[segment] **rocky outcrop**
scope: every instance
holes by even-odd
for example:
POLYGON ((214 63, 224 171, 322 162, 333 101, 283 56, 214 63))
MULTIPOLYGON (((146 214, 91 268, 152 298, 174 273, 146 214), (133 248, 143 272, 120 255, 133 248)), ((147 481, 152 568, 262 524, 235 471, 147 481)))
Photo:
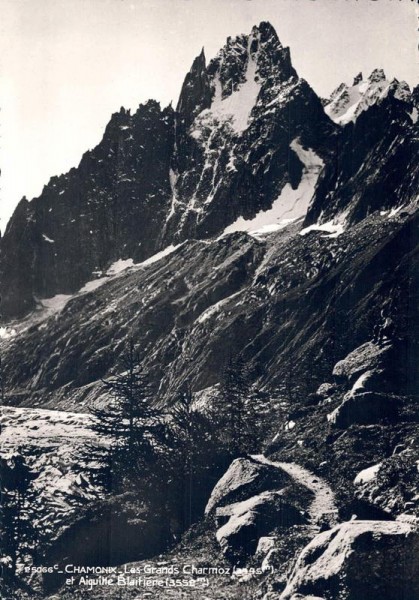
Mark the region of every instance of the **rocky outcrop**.
POLYGON ((371 106, 375 104, 380 104, 383 100, 389 96, 404 100, 410 105, 412 101, 412 94, 407 83, 403 81, 399 82, 396 78, 389 82, 386 77, 383 69, 375 69, 365 81, 361 72, 355 77, 351 87, 343 83, 337 87, 325 103, 325 112, 338 124, 343 125, 356 120, 361 113, 367 110, 371 106))
POLYGON ((359 472, 354 479, 355 495, 360 501, 372 504, 381 510, 398 518, 419 518, 419 475, 417 458, 418 454, 418 441, 416 437, 406 438, 406 446, 391 456, 359 472))
POLYGON ((189 72, 186 76, 181 91, 176 109, 178 116, 178 121, 177 125, 187 129, 192 123, 195 118, 201 111, 210 107, 212 93, 206 67, 206 62, 204 50, 203 48, 200 55, 196 57, 189 72))
POLYGON ((397 418, 400 406, 400 399, 388 395, 372 392, 348 394, 338 408, 329 415, 329 420, 332 425, 338 428, 345 429, 354 424, 367 425, 385 421, 394 422, 397 418))
POLYGON ((317 595, 329 599, 334 599, 341 596, 351 600, 358 600, 362 598, 380 598, 380 600, 395 600, 395 598, 415 598, 419 593, 419 576, 417 568, 417 558, 419 550, 419 534, 414 527, 406 523, 382 521, 351 521, 340 525, 315 537, 303 551, 298 559, 288 584, 281 596, 281 600, 290 600, 296 593, 317 595))
POLYGON ((291 478, 283 471, 273 466, 259 462, 249 457, 236 459, 232 463, 226 472, 216 485, 206 506, 205 513, 209 514, 216 509, 229 504, 238 502, 240 500, 254 496, 268 490, 286 486, 291 482, 291 478))
POLYGON ((333 377, 342 390, 349 389, 343 397, 341 404, 329 415, 328 419, 333 426, 346 429, 354 424, 367 425, 382 422, 396 422, 402 405, 402 400, 400 396, 405 390, 405 384, 403 374, 403 362, 402 347, 396 339, 393 343, 389 340, 384 344, 368 342, 355 349, 333 367, 333 377))
POLYGON ((317 390, 316 390, 315 394, 319 400, 321 399, 323 400, 331 396, 336 390, 337 385, 330 383, 326 382, 326 383, 321 384, 317 390))
POLYGON ((224 555, 232 562, 236 564, 242 564, 256 552, 260 537, 267 536, 275 527, 288 528, 297 524, 302 524, 307 522, 305 517, 295 506, 285 499, 283 491, 267 491, 240 502, 216 509, 216 519, 218 526, 216 536, 224 555))
POLYGON ((386 358, 391 353, 391 345, 380 346, 372 342, 368 342, 352 351, 342 360, 337 363, 333 369, 333 375, 337 382, 343 382, 349 385, 353 385, 358 380, 360 376, 368 372, 370 373, 374 370, 381 369, 386 358))

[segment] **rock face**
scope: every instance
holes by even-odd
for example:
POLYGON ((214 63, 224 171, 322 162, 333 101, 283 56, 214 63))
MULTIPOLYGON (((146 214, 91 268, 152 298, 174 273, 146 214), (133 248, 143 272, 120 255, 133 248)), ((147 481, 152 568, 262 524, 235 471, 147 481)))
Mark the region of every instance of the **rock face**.
POLYGON ((287 183, 295 188, 301 180, 303 164, 295 150, 290 151, 290 146, 294 140, 324 157, 330 153, 336 129, 324 113, 320 101, 308 84, 298 76, 291 63, 289 49, 282 46, 270 23, 264 22, 252 29, 251 34, 228 39, 226 44, 206 68, 203 55, 197 58, 185 81, 177 108, 180 114, 177 127, 176 148, 173 165, 174 192, 166 236, 167 240, 189 237, 206 237, 217 234, 241 216, 248 219, 254 217, 259 211, 269 209, 287 183))
POLYGON ((417 128, 410 115, 413 109, 412 100, 399 99, 395 96, 388 96, 379 104, 375 104, 360 114, 355 123, 350 123, 343 128, 339 141, 339 161, 328 162, 319 180, 317 188, 305 220, 306 225, 327 223, 331 221, 348 224, 358 222, 374 211, 390 211, 416 202, 419 179, 419 168, 415 157, 418 149, 417 128))
MULTIPOLYGON (((184 381, 189 380, 195 392, 219 383, 222 370, 229 353, 243 352, 245 359, 254 366, 258 387, 288 385, 304 394, 314 391, 318 385, 329 378, 333 366, 357 346, 370 339, 380 314, 380 305, 393 293, 398 314, 405 314, 413 307, 417 256, 414 244, 417 238, 416 217, 405 216, 388 222, 385 217, 373 216, 338 238, 324 238, 321 233, 300 237, 298 223, 261 240, 240 232, 210 242, 189 241, 150 262, 127 268, 119 273, 96 280, 83 291, 66 298, 64 304, 37 312, 10 329, 10 337, 3 340, 2 364, 7 384, 6 396, 9 403, 82 411, 102 392, 101 378, 118 368, 131 335, 138 341, 143 369, 149 372, 162 400, 168 403, 184 381), (377 271, 376 264, 386 266, 377 271)), ((411 313, 410 322, 400 319, 395 333, 401 340, 398 352, 401 368, 395 384, 413 392, 417 381, 415 362, 417 344, 404 344, 414 326, 415 315, 411 313)))
POLYGON ((358 473, 354 480, 356 488, 356 496, 360 501, 375 505, 383 511, 397 515, 397 518, 418 519, 419 515, 419 475, 417 459, 418 455, 418 441, 415 436, 406 440, 406 446, 396 453, 374 465, 358 473))
POLYGON ((400 397, 395 394, 403 394, 405 387, 403 379, 403 357, 399 353, 400 344, 395 340, 392 345, 389 339, 384 345, 368 342, 357 348, 334 366, 333 375, 338 384, 349 390, 343 397, 342 403, 327 417, 333 426, 345 429, 354 424, 367 425, 382 422, 396 422, 401 405, 400 397))
POLYGON ((302 552, 296 564, 286 589, 281 596, 281 600, 289 600, 295 593, 319 595, 329 600, 342 597, 352 600, 363 598, 379 598, 383 600, 394 600, 400 598, 416 598, 419 593, 419 576, 417 568, 417 558, 419 550, 419 535, 416 529, 407 523, 381 521, 351 521, 340 525, 315 537, 302 552))
POLYGON ((333 369, 333 375, 338 382, 344 382, 353 385, 360 376, 375 369, 381 368, 386 357, 390 354, 391 348, 389 345, 381 347, 371 342, 367 342, 352 352, 345 358, 338 362, 333 369))
POLYGON ((100 275, 113 262, 122 258, 132 258, 137 262, 158 251, 162 234, 162 225, 170 205, 171 194, 170 163, 174 141, 174 112, 170 107, 162 110, 157 102, 151 101, 140 106, 134 115, 123 109, 112 117, 98 146, 84 155, 78 167, 70 170, 67 174, 52 178, 44 188, 41 196, 29 202, 25 198, 20 202, 7 227, 1 243, 0 279, 3 315, 20 316, 35 306, 36 298, 51 297, 58 293, 67 294, 79 289, 83 283, 100 275))
POLYGON ((291 480, 287 474, 279 469, 269 465, 261 463, 251 458, 240 458, 234 460, 224 475, 217 483, 206 506, 205 513, 209 514, 216 509, 231 503, 235 503, 239 500, 253 496, 276 487, 283 487, 289 484, 291 480))

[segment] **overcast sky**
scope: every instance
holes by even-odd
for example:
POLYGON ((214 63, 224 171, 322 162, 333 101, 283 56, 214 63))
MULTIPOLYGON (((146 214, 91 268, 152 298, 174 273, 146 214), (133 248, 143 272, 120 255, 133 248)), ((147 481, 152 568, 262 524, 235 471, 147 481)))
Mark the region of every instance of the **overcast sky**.
POLYGON ((374 68, 384 68, 388 77, 404 79, 412 86, 418 82, 417 3, 406 0, 0 0, 0 105, 1 147, 0 152, 1 180, 0 225, 3 231, 12 210, 24 194, 30 199, 39 195, 51 176, 59 174, 78 164, 82 153, 99 142, 111 114, 123 106, 135 110, 140 102, 153 97, 165 105, 172 101, 176 103, 182 81, 194 58, 204 45, 207 59, 212 58, 224 43, 227 36, 250 32, 252 25, 266 19, 273 24, 283 45, 290 45, 293 64, 300 76, 306 78, 318 94, 326 96, 342 81, 350 82, 360 70, 367 76, 374 68))

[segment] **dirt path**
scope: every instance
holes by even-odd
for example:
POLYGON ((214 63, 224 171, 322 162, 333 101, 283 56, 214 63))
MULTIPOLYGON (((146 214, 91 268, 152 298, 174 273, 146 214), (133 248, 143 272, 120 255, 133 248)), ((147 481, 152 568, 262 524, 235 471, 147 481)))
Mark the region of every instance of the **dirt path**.
POLYGON ((311 520, 313 524, 317 523, 324 516, 330 516, 337 513, 337 509, 333 491, 325 480, 315 475, 311 472, 303 467, 295 463, 279 462, 272 461, 262 455, 254 455, 252 458, 262 463, 270 465, 281 469, 291 476, 296 481, 307 488, 314 493, 314 499, 308 510, 311 520))

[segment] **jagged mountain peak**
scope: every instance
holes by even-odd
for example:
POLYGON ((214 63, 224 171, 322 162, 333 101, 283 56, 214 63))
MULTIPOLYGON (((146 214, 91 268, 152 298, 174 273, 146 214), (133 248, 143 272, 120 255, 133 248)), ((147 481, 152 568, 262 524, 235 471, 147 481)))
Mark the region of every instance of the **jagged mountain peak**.
MULTIPOLYGON (((39 198, 30 203, 22 202, 7 228, 1 246, 3 258, 0 265, 4 315, 23 315, 36 305, 37 299, 75 292, 119 260, 143 261, 167 247, 190 238, 205 239, 234 231, 249 231, 281 227, 285 214, 294 219, 305 217, 319 173, 333 158, 337 141, 341 142, 340 129, 328 118, 318 97, 307 82, 299 77, 292 65, 289 48, 283 47, 271 23, 261 22, 248 33, 229 38, 215 57, 207 64, 204 49, 196 56, 184 81, 176 110, 169 106, 163 109, 155 99, 141 104, 133 114, 123 107, 111 117, 100 145, 84 154, 78 167, 48 182, 39 198)), ((326 113, 341 104, 342 114, 351 109, 354 114, 387 97, 396 119, 409 119, 402 103, 411 93, 406 83, 383 79, 383 71, 377 68, 366 81, 360 72, 351 86, 341 84, 326 107, 326 113)), ((329 190, 320 194, 308 217, 316 221, 320 213, 328 214, 329 190)), ((368 139, 359 152, 360 156, 374 145, 384 154, 378 139, 368 139)), ((342 187, 338 174, 332 174, 334 190, 342 187)), ((386 191, 386 207, 394 203, 393 196, 386 191)), ((330 179, 321 175, 321 192, 330 179)), ((364 203, 368 210, 371 204, 368 199, 364 203)), ((339 205, 346 206, 346 196, 339 205)))
MULTIPOLYGON (((254 26, 249 34, 242 34, 234 38, 228 37, 225 45, 210 63, 208 70, 209 75, 220 79, 222 99, 227 97, 237 90, 240 84, 249 80, 249 76, 258 81, 272 76, 283 81, 296 74, 291 65, 289 49, 283 47, 273 26, 267 22, 263 22, 254 26), (249 66, 253 69, 251 74, 248 70, 249 66)), ((216 94, 215 84, 213 88, 216 94)))
POLYGON ((360 114, 371 106, 380 102, 389 95, 406 102, 411 102, 411 93, 408 85, 405 81, 400 82, 396 79, 390 80, 387 79, 383 69, 379 68, 373 70, 365 81, 361 72, 355 77, 351 87, 344 83, 340 84, 332 93, 325 105, 325 111, 332 120, 341 125, 344 125, 357 119, 360 114))
MULTIPOLYGON (((276 89, 279 93, 279 86, 295 77, 294 86, 299 78, 292 66, 289 49, 282 46, 274 29, 270 23, 262 22, 253 27, 249 34, 241 34, 235 37, 228 37, 225 44, 211 61, 206 69, 203 54, 196 58, 184 82, 178 105, 178 111, 184 124, 189 127, 199 115, 209 109, 218 121, 229 121, 235 132, 241 134, 248 126, 251 113, 263 88, 276 89)), ((196 124, 194 128, 200 130, 200 123, 196 124)))
POLYGON ((306 165, 295 154, 291 143, 301 143, 321 155, 334 128, 325 115, 319 99, 305 80, 299 78, 291 62, 289 48, 282 46, 272 25, 263 21, 249 33, 227 38, 226 43, 209 63, 207 69, 186 78, 182 90, 176 142, 176 159, 173 163, 173 201, 166 229, 167 242, 172 234, 183 240, 187 230, 189 236, 207 237, 218 233, 241 217, 252 219, 260 211, 271 209, 273 201, 279 198, 282 189, 289 181, 296 187, 306 165), (272 181, 268 189, 262 190, 257 182, 268 172, 272 172, 272 181), (192 107, 190 113, 183 112, 186 106, 192 107), (242 178, 245 171, 247 184, 242 178), (314 127, 308 126, 311 119, 314 127), (195 171, 191 171, 191 160, 195 171), (250 194, 253 200, 246 200, 250 194))
POLYGON ((362 72, 359 72, 354 78, 353 83, 352 85, 354 86, 358 84, 363 80, 363 76, 362 72))
POLYGON ((203 47, 201 52, 194 60, 191 67, 184 80, 176 109, 184 121, 189 125, 197 114, 202 110, 210 105, 211 94, 206 69, 206 59, 203 47))
POLYGON ((270 39, 274 41, 274 43, 281 45, 275 29, 272 24, 268 21, 262 21, 257 25, 253 26, 252 31, 252 35, 255 31, 260 35, 262 43, 270 39))
POLYGON ((374 69, 368 78, 368 81, 372 83, 377 83, 381 81, 386 81, 386 76, 384 70, 380 68, 376 68, 378 69, 374 69))

